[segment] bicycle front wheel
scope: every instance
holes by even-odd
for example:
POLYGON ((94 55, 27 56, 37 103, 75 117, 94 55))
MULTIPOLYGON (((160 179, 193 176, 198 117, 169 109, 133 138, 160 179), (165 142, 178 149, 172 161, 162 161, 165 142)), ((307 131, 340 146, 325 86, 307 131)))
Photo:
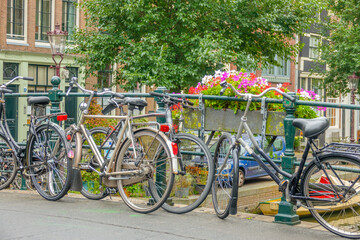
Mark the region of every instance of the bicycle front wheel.
POLYGON ((46 123, 37 127, 35 135, 31 136, 29 143, 28 160, 30 177, 35 188, 41 196, 48 200, 52 200, 53 201, 58 200, 64 196, 68 191, 71 185, 72 175, 72 160, 67 156, 71 148, 65 137, 64 130, 57 125, 52 123, 46 123))
POLYGON ((17 173, 17 168, 16 159, 12 149, 11 148, 8 141, 7 142, 6 138, 1 135, 0 136, 0 190, 7 188, 13 181, 17 173))
MULTIPOLYGON (((86 140, 84 138, 82 149, 82 157, 79 166, 82 175, 83 187, 80 193, 87 198, 93 200, 99 200, 104 198, 109 195, 106 187, 104 184, 100 184, 100 176, 98 172, 101 172, 101 167, 95 158, 94 154, 86 140)), ((110 159, 112 155, 113 150, 117 140, 115 135, 108 136, 111 131, 111 128, 100 127, 96 127, 89 130, 90 133, 97 147, 104 158, 105 159, 110 159)))
POLYGON ((165 202, 162 207, 169 212, 180 214, 189 212, 198 207, 206 198, 210 192, 214 175, 214 166, 211 154, 204 142, 199 138, 193 135, 185 133, 182 133, 175 136, 180 141, 178 144, 178 148, 180 152, 180 161, 181 161, 184 173, 176 175, 172 191, 170 195, 169 201, 165 202), (180 191, 185 188, 187 192, 180 191))
POLYGON ((154 211, 160 207, 167 199, 171 191, 174 179, 174 175, 172 172, 172 164, 170 150, 165 141, 161 136, 154 132, 149 130, 140 130, 133 134, 133 139, 128 138, 123 144, 118 155, 116 163, 116 172, 122 173, 115 177, 119 178, 118 183, 118 189, 121 196, 126 205, 136 212, 147 213, 154 211))
POLYGON ((228 151, 233 141, 231 135, 227 133, 223 133, 219 139, 218 143, 217 143, 214 155, 215 175, 212 187, 212 198, 215 211, 218 217, 222 219, 226 218, 229 214, 230 206, 232 195, 234 178, 236 178, 234 168, 234 161, 233 156, 231 153, 226 163, 224 161, 228 151))
POLYGON ((320 157, 320 163, 311 162, 306 170, 304 174, 302 190, 305 197, 311 198, 311 200, 306 200, 306 203, 309 208, 312 215, 323 227, 332 232, 343 237, 352 238, 360 238, 360 163, 357 159, 350 157, 338 157, 329 155, 324 157, 320 157))

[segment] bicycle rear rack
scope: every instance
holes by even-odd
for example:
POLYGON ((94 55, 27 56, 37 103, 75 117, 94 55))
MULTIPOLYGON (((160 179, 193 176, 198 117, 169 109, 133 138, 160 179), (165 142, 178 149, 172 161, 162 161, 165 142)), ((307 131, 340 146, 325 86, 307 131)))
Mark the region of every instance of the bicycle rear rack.
POLYGON ((352 154, 360 156, 360 145, 356 144, 337 143, 330 143, 319 150, 322 151, 332 152, 345 153, 352 154))

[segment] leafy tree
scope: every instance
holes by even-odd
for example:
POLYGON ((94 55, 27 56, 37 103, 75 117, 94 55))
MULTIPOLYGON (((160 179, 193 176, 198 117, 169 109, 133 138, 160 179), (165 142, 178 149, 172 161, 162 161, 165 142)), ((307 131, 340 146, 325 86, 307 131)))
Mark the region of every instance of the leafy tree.
POLYGON ((206 74, 211 74, 225 63, 233 63, 238 66, 255 69, 258 63, 279 65, 273 60, 276 55, 287 59, 297 54, 301 46, 290 42, 295 34, 302 34, 304 29, 309 27, 315 20, 314 16, 318 10, 318 0, 191 0, 86 0, 80 5, 86 15, 86 27, 75 34, 75 44, 72 53, 81 54, 77 59, 78 63, 88 67, 85 73, 93 74, 111 64, 117 63, 120 68, 116 72, 117 83, 125 84, 124 89, 131 89, 140 84, 164 86, 172 90, 179 90, 195 84, 206 74))
POLYGON ((360 1, 348 0, 328 0, 328 7, 327 7, 332 15, 324 24, 324 31, 329 32, 328 37, 328 43, 323 45, 321 49, 321 62, 327 64, 329 70, 323 73, 324 77, 324 84, 328 95, 336 96, 340 94, 344 94, 349 92, 348 83, 348 77, 354 73, 358 76, 360 76, 360 1))

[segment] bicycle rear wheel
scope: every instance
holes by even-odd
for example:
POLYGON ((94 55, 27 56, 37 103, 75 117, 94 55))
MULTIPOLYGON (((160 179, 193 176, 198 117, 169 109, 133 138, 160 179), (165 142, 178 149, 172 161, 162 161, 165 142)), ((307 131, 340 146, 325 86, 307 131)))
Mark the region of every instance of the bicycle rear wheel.
POLYGON ((126 205, 136 212, 147 213, 154 211, 160 207, 167 199, 171 191, 174 179, 174 175, 172 172, 172 163, 170 150, 164 139, 156 133, 150 130, 140 130, 133 134, 135 139, 127 139, 123 144, 117 157, 116 166, 116 172, 133 172, 128 174, 115 176, 122 179, 118 180, 118 189, 121 196, 126 205))
MULTIPOLYGON (((90 148, 86 140, 84 138, 82 149, 82 157, 79 166, 82 175, 83 187, 80 193, 87 198, 93 200, 99 200, 104 198, 109 195, 107 188, 104 184, 99 185, 100 176, 97 172, 91 169, 95 169, 99 172, 101 172, 101 166, 97 162, 95 158, 94 154, 90 148)), ((111 131, 111 128, 100 127, 94 128, 89 130, 89 131, 97 147, 104 158, 105 159, 110 159, 112 155, 114 146, 115 146, 117 140, 114 134, 109 137, 108 136, 111 131)))
POLYGON ((13 181, 17 173, 17 165, 15 156, 6 138, 1 135, 0 136, 0 190, 7 188, 13 181))
POLYGON ((307 168, 302 181, 303 195, 314 200, 306 200, 306 204, 310 209, 311 214, 323 227, 332 232, 343 237, 352 238, 360 238, 360 161, 352 157, 338 157, 329 155, 324 157, 320 157, 320 163, 319 165, 312 161, 307 168))
POLYGON ((29 143, 28 159, 29 165, 29 171, 32 182, 35 188, 41 196, 48 200, 55 201, 63 197, 68 191, 71 185, 72 177, 72 160, 68 157, 68 153, 71 149, 69 144, 66 139, 64 130, 54 123, 46 123, 36 127, 36 133, 30 138, 29 143))
POLYGON ((185 133, 177 134, 175 137, 181 141, 178 144, 181 159, 185 173, 176 175, 172 191, 169 200, 173 205, 169 205, 166 201, 162 207, 169 212, 180 214, 189 212, 198 207, 206 198, 210 192, 214 175, 214 165, 210 151, 201 139, 193 135, 185 133), (189 196, 182 196, 180 189, 184 188, 189 190, 189 196))
POLYGON ((234 168, 239 165, 237 163, 235 167, 234 159, 238 158, 231 153, 226 163, 224 163, 225 157, 233 141, 231 135, 227 133, 223 133, 219 139, 215 151, 214 155, 215 175, 212 187, 212 198, 215 211, 218 217, 222 219, 226 218, 229 214, 230 210, 231 199, 233 194, 233 182, 238 180, 237 172, 234 168))

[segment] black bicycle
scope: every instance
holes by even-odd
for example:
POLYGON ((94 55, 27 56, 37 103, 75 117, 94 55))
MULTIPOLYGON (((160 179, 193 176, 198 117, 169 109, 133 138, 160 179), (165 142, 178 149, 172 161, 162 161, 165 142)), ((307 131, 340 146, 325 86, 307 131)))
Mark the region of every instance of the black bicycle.
POLYGON ((307 139, 307 143, 297 171, 293 174, 284 171, 275 164, 259 146, 247 123, 247 115, 252 99, 261 97, 270 91, 276 91, 294 103, 295 98, 276 88, 270 88, 258 95, 240 93, 231 85, 225 81, 221 83, 223 93, 229 87, 239 96, 244 97, 248 102, 236 136, 233 138, 228 135, 221 136, 216 148, 214 157, 215 167, 215 178, 213 186, 213 202, 216 213, 220 218, 224 218, 231 214, 236 214, 237 210, 239 161, 231 163, 232 159, 238 159, 240 147, 244 147, 259 164, 279 186, 279 190, 284 193, 287 201, 292 203, 297 207, 307 208, 319 223, 328 230, 338 235, 349 238, 360 238, 360 149, 358 145, 332 143, 319 149, 314 140, 330 126, 327 118, 323 117, 312 119, 293 119, 293 125, 301 130, 307 139), (254 147, 258 154, 240 137, 244 130, 247 132, 254 147), (310 149, 313 155, 313 160, 309 163, 305 163, 310 149), (261 157, 267 161, 276 172, 276 174, 262 161, 261 157), (234 167, 231 172, 228 168, 232 163, 234 167), (286 178, 280 180, 278 174, 286 178))
POLYGON ((18 79, 33 80, 33 78, 19 76, 0 86, 0 190, 7 188, 14 180, 18 172, 31 178, 32 184, 41 196, 48 200, 58 200, 64 196, 68 191, 71 185, 72 175, 72 159, 74 154, 69 143, 66 139, 65 131, 58 125, 52 122, 51 119, 56 118, 59 122, 67 119, 66 113, 62 113, 46 114, 46 107, 50 102, 49 97, 29 97, 27 101, 31 108, 31 112, 28 136, 27 137, 26 146, 21 146, 13 139, 6 121, 6 106, 4 98, 6 93, 11 94, 12 90, 7 89, 7 86, 18 79))

